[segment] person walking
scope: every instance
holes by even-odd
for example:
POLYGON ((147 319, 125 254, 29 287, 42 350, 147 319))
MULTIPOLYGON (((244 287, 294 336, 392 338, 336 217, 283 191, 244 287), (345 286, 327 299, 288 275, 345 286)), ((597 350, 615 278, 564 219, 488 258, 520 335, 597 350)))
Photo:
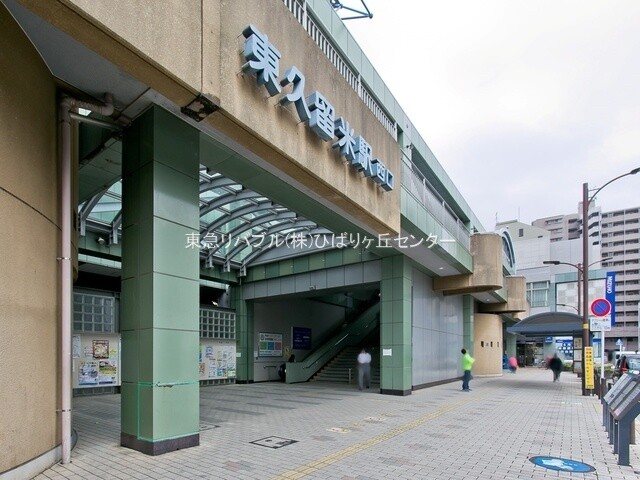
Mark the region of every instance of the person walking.
POLYGON ((363 348, 359 354, 357 358, 358 366, 358 382, 359 390, 363 390, 363 388, 370 388, 370 366, 372 358, 370 354, 363 348))
POLYGON ((470 391, 469 383, 471 379, 471 372, 473 364, 475 361, 475 359, 469 355, 464 347, 461 351, 462 355, 462 364, 464 373, 462 383, 462 391, 470 391))
POLYGON ((509 369, 511 372, 512 373, 516 373, 518 366, 517 360, 515 356, 512 355, 508 360, 509 369))
POLYGON ((558 356, 556 352, 549 362, 549 368, 552 370, 553 374, 553 382, 559 381, 559 377, 562 370, 563 365, 562 361, 558 356))

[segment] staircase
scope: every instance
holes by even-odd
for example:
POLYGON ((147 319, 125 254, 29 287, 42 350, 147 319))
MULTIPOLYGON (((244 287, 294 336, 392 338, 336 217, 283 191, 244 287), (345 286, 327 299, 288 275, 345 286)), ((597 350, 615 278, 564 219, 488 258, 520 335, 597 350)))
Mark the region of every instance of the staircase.
MULTIPOLYGON (((357 385, 358 379, 357 357, 362 347, 356 346, 347 346, 330 361, 315 375, 311 379, 311 381, 320 381, 338 383, 349 383, 349 369, 351 369, 351 384, 357 385)), ((367 349, 372 356, 371 371, 371 383, 378 386, 380 382, 379 357, 379 347, 372 349, 367 349)))

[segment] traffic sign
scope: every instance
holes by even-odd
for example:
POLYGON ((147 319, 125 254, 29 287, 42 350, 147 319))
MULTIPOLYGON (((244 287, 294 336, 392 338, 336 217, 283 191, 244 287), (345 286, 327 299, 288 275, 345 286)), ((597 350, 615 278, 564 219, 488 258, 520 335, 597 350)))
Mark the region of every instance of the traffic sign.
POLYGON ((607 299, 603 298, 599 298, 594 300, 591 304, 590 308, 593 315, 600 317, 607 315, 611 312, 611 303, 607 299))
POLYGON ((590 323, 590 331, 611 331, 611 315, 607 315, 602 317, 589 317, 590 323))
POLYGON ((616 342, 616 346, 623 346, 623 342, 619 337, 616 342))

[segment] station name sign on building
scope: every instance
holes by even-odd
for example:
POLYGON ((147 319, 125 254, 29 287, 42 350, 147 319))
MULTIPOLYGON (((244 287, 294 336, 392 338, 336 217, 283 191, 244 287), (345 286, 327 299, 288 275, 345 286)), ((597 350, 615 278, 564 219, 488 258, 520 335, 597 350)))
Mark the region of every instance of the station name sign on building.
POLYGON ((315 91, 305 97, 305 76, 295 65, 288 69, 283 77, 279 79, 279 62, 281 55, 275 46, 270 43, 267 36, 261 32, 253 25, 249 25, 242 31, 245 38, 243 55, 247 61, 242 67, 243 71, 255 76, 258 85, 264 86, 271 97, 282 93, 282 88, 291 84, 291 93, 282 95, 279 99, 279 104, 283 106, 293 103, 300 119, 304 123, 323 141, 338 140, 331 146, 348 161, 351 167, 369 177, 385 191, 391 191, 394 186, 394 176, 379 158, 374 158, 371 146, 361 135, 356 136, 348 121, 343 117, 336 118, 335 109, 321 92, 315 91))

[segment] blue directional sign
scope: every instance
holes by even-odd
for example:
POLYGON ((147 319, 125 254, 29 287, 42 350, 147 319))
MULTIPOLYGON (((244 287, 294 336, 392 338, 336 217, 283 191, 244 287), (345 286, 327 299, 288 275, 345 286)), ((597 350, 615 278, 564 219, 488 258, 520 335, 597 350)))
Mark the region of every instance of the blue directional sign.
POLYGON ((528 458, 531 462, 538 466, 557 471, 562 471, 580 473, 586 473, 595 471, 595 468, 588 464, 572 460, 555 457, 541 456, 535 456, 528 458))

